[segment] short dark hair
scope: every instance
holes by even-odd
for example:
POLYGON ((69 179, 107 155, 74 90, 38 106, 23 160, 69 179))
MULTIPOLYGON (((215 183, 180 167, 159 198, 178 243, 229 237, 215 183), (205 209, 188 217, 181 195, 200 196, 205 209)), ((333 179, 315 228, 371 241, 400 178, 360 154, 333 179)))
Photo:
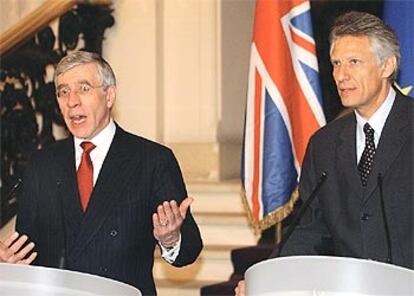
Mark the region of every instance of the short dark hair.
POLYGON ((389 57, 394 56, 396 57, 396 67, 391 75, 388 79, 392 83, 394 82, 397 76, 400 63, 400 48, 398 39, 393 29, 376 16, 365 12, 352 11, 341 15, 336 18, 332 27, 329 38, 331 50, 332 51, 334 43, 338 38, 349 35, 354 36, 366 36, 369 38, 372 51, 377 56, 378 60, 381 64, 389 57))

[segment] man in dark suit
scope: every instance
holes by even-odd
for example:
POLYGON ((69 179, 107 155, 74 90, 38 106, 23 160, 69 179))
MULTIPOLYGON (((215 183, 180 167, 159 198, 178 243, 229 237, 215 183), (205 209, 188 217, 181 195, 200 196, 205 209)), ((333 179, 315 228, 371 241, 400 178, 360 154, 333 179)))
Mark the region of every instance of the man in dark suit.
POLYGON ((79 51, 64 57, 58 65, 55 74, 58 104, 66 124, 72 136, 35 153, 28 165, 24 179, 23 197, 20 202, 16 225, 18 232, 26 234, 35 244, 37 255, 34 264, 80 271, 115 279, 136 286, 145 295, 156 294, 152 273, 155 245, 159 245, 164 259, 175 266, 183 266, 194 262, 202 248, 200 233, 189 209, 192 199, 186 198, 187 194, 178 164, 171 150, 158 144, 126 132, 112 120, 111 111, 116 99, 116 82, 112 69, 98 54, 79 51))
MULTIPOLYGON (((413 208, 414 201, 413 180, 413 130, 414 100, 394 90, 392 86, 398 71, 400 57, 398 40, 394 32, 378 18, 370 14, 358 12, 349 12, 337 18, 331 32, 330 38, 333 75, 343 106, 355 109, 354 111, 320 129, 311 139, 308 145, 301 174, 299 189, 302 200, 310 196, 323 172, 327 173, 327 178, 310 207, 286 244, 281 255, 310 255, 323 254, 370 259, 394 264, 413 269, 414 265, 413 252, 414 231, 413 208)), ((240 283, 236 290, 237 295, 244 295, 244 283, 240 283)), ((279 253, 277 248, 271 257, 279 253)))

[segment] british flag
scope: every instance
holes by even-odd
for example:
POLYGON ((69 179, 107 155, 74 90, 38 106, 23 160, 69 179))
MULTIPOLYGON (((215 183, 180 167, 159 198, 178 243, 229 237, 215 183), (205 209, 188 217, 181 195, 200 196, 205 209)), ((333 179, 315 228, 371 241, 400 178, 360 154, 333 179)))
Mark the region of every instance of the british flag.
POLYGON ((248 91, 246 107, 242 167, 242 181, 245 193, 245 203, 247 207, 250 220, 256 230, 263 230, 285 218, 290 213, 298 194, 292 194, 296 188, 307 143, 311 135, 325 123, 318 73, 316 50, 311 25, 310 2, 303 0, 257 0, 253 39, 251 50, 248 91))

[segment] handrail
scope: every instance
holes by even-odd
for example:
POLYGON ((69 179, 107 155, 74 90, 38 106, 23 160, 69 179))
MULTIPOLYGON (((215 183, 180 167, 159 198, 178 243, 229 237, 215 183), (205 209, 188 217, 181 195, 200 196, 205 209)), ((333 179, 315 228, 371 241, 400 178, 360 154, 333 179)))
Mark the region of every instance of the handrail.
POLYGON ((78 4, 108 5, 112 4, 112 0, 47 0, 38 8, 11 27, 0 35, 0 55, 4 55, 8 51, 48 25, 51 21, 67 12, 68 11, 78 4))

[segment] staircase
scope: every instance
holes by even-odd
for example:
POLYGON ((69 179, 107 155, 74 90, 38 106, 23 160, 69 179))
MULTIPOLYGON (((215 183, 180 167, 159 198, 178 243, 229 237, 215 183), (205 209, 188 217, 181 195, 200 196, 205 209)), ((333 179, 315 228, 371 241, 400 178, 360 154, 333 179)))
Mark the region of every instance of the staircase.
POLYGON ((255 245, 257 239, 248 225, 247 218, 241 200, 241 186, 239 181, 223 181, 221 182, 209 182, 187 183, 188 192, 195 200, 192 206, 192 212, 200 228, 204 244, 204 248, 200 256, 195 263, 187 267, 179 268, 172 267, 161 258, 157 247, 154 269, 154 275, 159 296, 187 296, 200 295, 200 287, 224 281, 230 278, 233 271, 230 255, 232 249, 255 245))

